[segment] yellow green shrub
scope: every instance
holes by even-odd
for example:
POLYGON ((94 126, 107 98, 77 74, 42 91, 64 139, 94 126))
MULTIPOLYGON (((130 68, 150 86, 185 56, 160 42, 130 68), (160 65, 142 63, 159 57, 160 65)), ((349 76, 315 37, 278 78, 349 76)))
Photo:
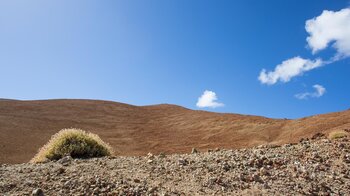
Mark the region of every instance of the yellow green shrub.
POLYGON ((340 130, 336 130, 338 131, 333 131, 329 133, 329 139, 337 139, 342 138, 347 136, 348 134, 347 132, 340 130))
POLYGON ((102 141, 98 135, 91 133, 89 133, 79 129, 72 129, 64 129, 52 136, 48 143, 41 148, 31 161, 32 163, 42 162, 46 160, 57 160, 65 156, 70 156, 74 158, 90 158, 95 157, 110 156, 112 153, 112 149, 109 145, 102 141))

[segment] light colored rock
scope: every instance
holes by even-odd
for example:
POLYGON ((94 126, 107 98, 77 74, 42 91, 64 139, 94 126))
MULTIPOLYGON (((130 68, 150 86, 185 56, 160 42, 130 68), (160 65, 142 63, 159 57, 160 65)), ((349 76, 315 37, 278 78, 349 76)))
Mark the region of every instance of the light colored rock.
POLYGON ((32 196, 44 196, 44 193, 42 189, 38 188, 32 191, 32 196))

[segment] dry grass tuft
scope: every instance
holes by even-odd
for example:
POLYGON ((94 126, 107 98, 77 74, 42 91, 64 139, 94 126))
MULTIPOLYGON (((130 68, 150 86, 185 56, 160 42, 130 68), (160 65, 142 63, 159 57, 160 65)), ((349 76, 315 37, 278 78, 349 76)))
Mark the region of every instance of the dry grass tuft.
POLYGON ((345 137, 349 134, 348 133, 342 130, 335 130, 337 131, 333 131, 329 133, 328 138, 331 139, 337 139, 345 137))
POLYGON ((96 157, 109 156, 113 153, 112 149, 109 145, 102 141, 98 135, 91 133, 89 133, 79 129, 64 129, 53 135, 48 143, 42 147, 39 151, 30 162, 34 163, 43 162, 47 160, 57 160, 65 156, 69 155, 74 158, 89 158, 96 157))

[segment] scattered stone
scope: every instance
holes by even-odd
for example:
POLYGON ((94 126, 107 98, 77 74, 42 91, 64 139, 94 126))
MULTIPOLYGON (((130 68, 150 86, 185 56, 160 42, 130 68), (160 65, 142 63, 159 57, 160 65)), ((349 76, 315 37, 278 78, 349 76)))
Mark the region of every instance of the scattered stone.
POLYGON ((63 165, 64 166, 65 166, 69 165, 72 160, 73 160, 71 156, 66 156, 62 158, 57 161, 59 163, 63 165))
POLYGON ((161 152, 159 155, 159 158, 165 158, 166 157, 165 153, 161 152))
POLYGON ((270 189, 271 187, 266 183, 264 183, 263 187, 266 189, 270 189))
POLYGON ((163 157, 161 152, 158 157, 150 153, 144 157, 107 157, 88 159, 79 159, 79 163, 69 157, 64 157, 57 162, 53 161, 41 164, 0 164, 0 195, 41 195, 40 190, 45 190, 45 195, 192 195, 336 195, 350 195, 350 143, 347 139, 335 140, 329 140, 318 135, 311 140, 305 139, 300 143, 283 145, 282 147, 265 145, 260 147, 231 150, 216 150, 209 153, 187 154, 171 154, 163 157))
POLYGON ((134 179, 135 184, 136 183, 140 183, 141 181, 138 179, 134 179))
POLYGON ((147 162, 148 163, 152 163, 155 162, 151 159, 148 159, 147 162))
POLYGON ((251 177, 251 181, 253 181, 263 183, 263 181, 261 177, 257 174, 253 174, 251 177))
POLYGON ((188 165, 189 162, 185 159, 179 159, 178 161, 179 165, 184 166, 188 165))
POLYGON ((32 195, 33 196, 44 196, 44 193, 42 189, 38 188, 38 189, 33 190, 32 195))
POLYGON ((64 173, 65 171, 66 170, 62 167, 61 167, 57 169, 56 172, 58 175, 64 173))
POLYGON ((269 175, 269 171, 264 167, 261 167, 260 170, 260 175, 264 176, 269 175))
POLYGON ((325 134, 321 133, 317 133, 313 135, 311 139, 315 140, 316 139, 325 138, 325 134))
POLYGON ((198 153, 198 150, 196 148, 192 148, 192 149, 191 153, 194 154, 198 153))
POLYGON ((148 153, 147 156, 148 159, 154 159, 155 158, 153 154, 152 153, 148 153))

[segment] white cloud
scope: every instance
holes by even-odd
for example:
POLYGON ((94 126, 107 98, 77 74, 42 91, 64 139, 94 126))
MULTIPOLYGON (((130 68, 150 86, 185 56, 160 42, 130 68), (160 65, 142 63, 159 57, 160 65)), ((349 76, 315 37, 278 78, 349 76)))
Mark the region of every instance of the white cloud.
POLYGON ((331 45, 336 49, 337 53, 335 59, 350 57, 350 8, 346 8, 339 11, 332 11, 324 10, 321 15, 312 19, 306 21, 305 29, 310 34, 307 38, 308 45, 312 50, 313 54, 328 47, 329 44, 333 42, 335 43, 331 45))
POLYGON ((313 92, 308 92, 297 94, 294 96, 298 99, 301 99, 316 98, 323 96, 325 94, 326 90, 324 87, 318 84, 314 85, 313 84, 313 88, 316 90, 313 92))
POLYGON ((225 105, 223 103, 215 102, 217 101, 217 97, 215 92, 206 90, 204 92, 198 99, 196 106, 200 108, 208 107, 212 108, 221 107, 225 105))
POLYGON ((350 8, 346 8, 339 11, 332 11, 324 10, 321 15, 306 21, 305 28, 309 35, 306 39, 309 46, 313 53, 314 54, 321 50, 325 49, 332 43, 332 47, 336 49, 337 53, 330 60, 324 61, 320 59, 312 60, 299 57, 295 57, 284 61, 280 64, 276 66, 274 71, 266 71, 264 68, 260 73, 258 79, 263 84, 273 85, 279 81, 284 82, 289 82, 293 77, 301 75, 305 72, 326 64, 329 64, 344 58, 350 57, 350 8))
POLYGON ((304 59, 298 56, 284 61, 281 64, 277 65, 274 71, 271 71, 267 72, 264 68, 260 73, 260 74, 258 78, 261 83, 271 85, 277 83, 278 81, 285 82, 289 82, 293 77, 301 75, 305 72, 314 69, 323 65, 323 63, 321 59, 317 59, 313 61, 308 59, 304 59))

